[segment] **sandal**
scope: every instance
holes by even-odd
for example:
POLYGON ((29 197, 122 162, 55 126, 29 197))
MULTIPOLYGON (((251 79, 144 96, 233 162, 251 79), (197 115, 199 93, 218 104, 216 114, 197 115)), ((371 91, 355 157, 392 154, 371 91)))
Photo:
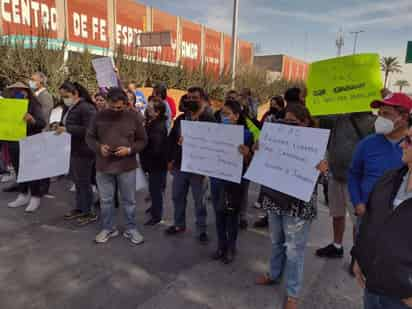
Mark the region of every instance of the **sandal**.
POLYGON ((298 299, 293 297, 287 297, 285 303, 284 309, 297 309, 298 307, 298 299))
POLYGON ((277 281, 270 278, 271 277, 267 274, 261 276, 256 279, 256 284, 258 285, 265 286, 269 286, 277 284, 277 281))

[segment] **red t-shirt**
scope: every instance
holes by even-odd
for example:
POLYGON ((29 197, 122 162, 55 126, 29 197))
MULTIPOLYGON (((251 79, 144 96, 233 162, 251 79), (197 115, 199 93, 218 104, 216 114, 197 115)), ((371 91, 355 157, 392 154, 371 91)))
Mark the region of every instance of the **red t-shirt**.
POLYGON ((177 111, 176 107, 176 104, 173 98, 172 98, 168 96, 167 96, 166 100, 170 108, 173 120, 176 116, 177 111))

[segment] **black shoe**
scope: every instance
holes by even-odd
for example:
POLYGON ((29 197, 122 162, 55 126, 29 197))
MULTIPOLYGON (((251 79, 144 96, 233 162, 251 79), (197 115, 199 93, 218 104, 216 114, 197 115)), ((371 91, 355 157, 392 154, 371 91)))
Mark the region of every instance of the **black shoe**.
POLYGON ((228 250, 222 260, 223 263, 227 265, 227 264, 231 264, 234 260, 235 259, 235 255, 236 255, 234 250, 228 250))
POLYGON ((248 228, 248 224, 247 220, 243 219, 241 219, 239 224, 239 228, 242 230, 246 230, 248 228))
POLYGON ((9 193, 16 192, 20 189, 19 188, 18 184, 14 184, 10 186, 3 189, 2 191, 6 193, 9 193))
POLYGON ((147 221, 144 225, 147 226, 153 226, 159 224, 161 221, 161 219, 157 219, 151 218, 151 219, 147 221))
POLYGON ((198 238, 199 242, 203 244, 204 244, 208 243, 209 239, 207 234, 204 232, 200 234, 198 238))
POLYGON ((88 214, 86 214, 80 217, 76 220, 78 226, 84 226, 92 223, 97 221, 98 220, 98 216, 96 214, 90 213, 88 214))
POLYGON ((67 212, 64 216, 65 221, 66 220, 70 220, 77 219, 83 216, 83 212, 77 209, 73 209, 75 210, 71 210, 68 214, 67 212))
POLYGON ((211 255, 211 259, 214 260, 222 260, 225 256, 225 251, 222 249, 218 249, 216 252, 211 255))
POLYGON ((267 214, 266 216, 262 217, 254 223, 254 228, 265 228, 269 226, 268 218, 267 214))
POLYGON ((146 214, 150 214, 152 210, 152 207, 150 207, 146 209, 145 212, 146 214))
POLYGON ((331 244, 326 247, 319 249, 316 251, 316 255, 319 257, 330 258, 342 258, 344 254, 344 250, 343 248, 337 249, 334 244, 331 244))
POLYGON ((186 230, 185 228, 181 228, 176 226, 171 226, 165 230, 165 234, 168 235, 175 235, 180 234, 185 232, 186 230))

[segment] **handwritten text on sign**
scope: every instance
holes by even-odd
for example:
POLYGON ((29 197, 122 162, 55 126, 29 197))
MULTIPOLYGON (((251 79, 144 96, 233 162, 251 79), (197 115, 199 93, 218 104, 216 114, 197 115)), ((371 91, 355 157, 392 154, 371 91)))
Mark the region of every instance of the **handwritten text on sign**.
POLYGON ((12 99, 0 99, 0 140, 5 141, 18 141, 26 136, 27 127, 27 123, 23 119, 28 110, 28 100, 12 99))
POLYGON ((308 81, 307 82, 308 94, 306 98, 307 105, 310 110, 312 115, 326 115, 370 111, 370 103, 375 100, 380 98, 380 91, 382 88, 382 82, 379 58, 379 54, 360 54, 351 56, 342 57, 315 62, 310 65, 308 81))
POLYGON ((34 135, 26 138, 20 141, 20 154, 18 180, 19 183, 24 182, 43 179, 63 175, 68 174, 70 165, 71 139, 71 135, 66 133, 56 136, 54 132, 45 132, 43 133, 34 135))
POLYGON ((248 179, 257 183, 307 202, 311 199, 319 174, 316 168, 317 164, 324 158, 329 137, 329 130, 309 128, 270 123, 265 123, 260 136, 259 145, 259 149, 255 154, 251 164, 245 176, 248 179))
POLYGON ((243 144, 244 134, 244 130, 242 126, 218 124, 214 123, 182 121, 183 148, 182 171, 208 176, 237 183, 241 182, 243 163, 243 158, 239 151, 239 146, 243 144))
POLYGON ((114 69, 114 66, 112 58, 108 57, 103 57, 92 60, 92 63, 96 73, 96 77, 98 82, 99 87, 105 88, 108 87, 108 88, 113 87, 118 87, 118 83, 117 76, 114 69))

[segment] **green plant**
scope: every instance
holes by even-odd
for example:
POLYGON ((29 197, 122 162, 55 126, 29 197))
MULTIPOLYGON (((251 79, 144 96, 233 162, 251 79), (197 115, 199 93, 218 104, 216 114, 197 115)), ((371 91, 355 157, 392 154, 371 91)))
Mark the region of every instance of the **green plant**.
POLYGON ((405 87, 409 87, 410 85, 410 83, 406 80, 400 80, 396 81, 394 85, 399 87, 399 91, 402 92, 402 89, 405 87))
POLYGON ((400 63, 399 62, 397 57, 382 57, 381 60, 381 69, 384 73, 385 74, 384 87, 386 88, 388 80, 389 74, 394 73, 400 73, 402 72, 400 63))

